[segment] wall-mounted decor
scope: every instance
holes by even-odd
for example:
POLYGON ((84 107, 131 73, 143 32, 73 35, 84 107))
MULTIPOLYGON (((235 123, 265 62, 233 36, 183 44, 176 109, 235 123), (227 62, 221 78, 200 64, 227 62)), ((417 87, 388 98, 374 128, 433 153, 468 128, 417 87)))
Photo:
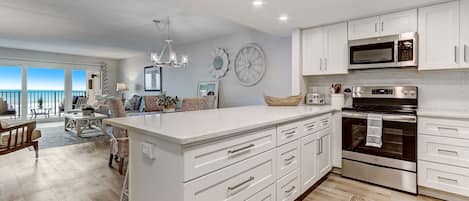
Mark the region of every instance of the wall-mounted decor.
POLYGON ((144 67, 144 91, 147 92, 161 92, 162 88, 162 68, 160 67, 146 66, 148 67, 144 67))
POLYGON ((265 72, 266 68, 264 52, 260 46, 254 43, 249 43, 240 49, 236 56, 234 63, 234 69, 236 76, 240 82, 241 85, 246 86, 253 86, 259 82, 262 78, 265 72))
POLYGON ((209 72, 214 78, 219 79, 223 78, 226 74, 228 72, 230 63, 229 56, 228 52, 223 48, 217 48, 213 51, 212 56, 213 60, 211 62, 209 68, 209 72))

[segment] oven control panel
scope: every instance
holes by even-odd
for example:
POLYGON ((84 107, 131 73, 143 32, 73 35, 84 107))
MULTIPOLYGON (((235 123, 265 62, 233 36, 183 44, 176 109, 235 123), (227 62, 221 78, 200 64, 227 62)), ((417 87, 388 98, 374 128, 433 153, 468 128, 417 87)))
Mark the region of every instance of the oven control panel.
POLYGON ((383 87, 379 87, 375 86, 376 87, 353 87, 352 92, 352 97, 355 98, 387 98, 408 99, 417 99, 418 92, 418 88, 414 86, 407 86, 391 87, 387 86, 383 87))

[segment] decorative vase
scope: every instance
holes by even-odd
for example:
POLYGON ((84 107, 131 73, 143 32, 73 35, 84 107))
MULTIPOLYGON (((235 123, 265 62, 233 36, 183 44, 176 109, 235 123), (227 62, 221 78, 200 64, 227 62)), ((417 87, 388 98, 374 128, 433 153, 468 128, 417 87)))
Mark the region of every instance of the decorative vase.
POLYGON ((176 108, 177 107, 173 104, 166 106, 163 108, 163 112, 166 113, 168 113, 175 112, 176 108))

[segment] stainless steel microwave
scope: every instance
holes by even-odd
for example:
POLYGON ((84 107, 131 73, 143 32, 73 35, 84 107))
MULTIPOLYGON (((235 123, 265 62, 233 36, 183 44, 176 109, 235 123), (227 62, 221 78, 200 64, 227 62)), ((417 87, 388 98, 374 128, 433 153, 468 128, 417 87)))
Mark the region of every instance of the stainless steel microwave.
POLYGON ((349 69, 361 69, 378 68, 401 67, 416 67, 418 64, 418 34, 414 32, 395 35, 355 40, 348 41, 349 53, 349 69))

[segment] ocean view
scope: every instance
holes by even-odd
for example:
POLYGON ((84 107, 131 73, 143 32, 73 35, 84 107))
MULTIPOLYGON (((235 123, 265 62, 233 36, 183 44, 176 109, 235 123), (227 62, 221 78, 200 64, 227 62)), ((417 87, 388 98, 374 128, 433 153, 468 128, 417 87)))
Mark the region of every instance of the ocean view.
MULTIPOLYGON (((39 104, 39 99, 43 99, 43 108, 51 109, 51 114, 58 114, 59 110, 59 106, 63 103, 64 99, 64 90, 28 90, 27 93, 28 101, 27 99, 28 107, 28 113, 30 112, 29 110, 38 108, 39 104)), ((12 90, 4 89, 5 90, 0 89, 0 98, 1 98, 8 103, 9 110, 15 110, 18 116, 21 108, 21 97, 22 95, 21 90, 17 90, 11 89, 12 90)), ((81 90, 72 90, 72 96, 84 96, 87 91, 81 90)))

